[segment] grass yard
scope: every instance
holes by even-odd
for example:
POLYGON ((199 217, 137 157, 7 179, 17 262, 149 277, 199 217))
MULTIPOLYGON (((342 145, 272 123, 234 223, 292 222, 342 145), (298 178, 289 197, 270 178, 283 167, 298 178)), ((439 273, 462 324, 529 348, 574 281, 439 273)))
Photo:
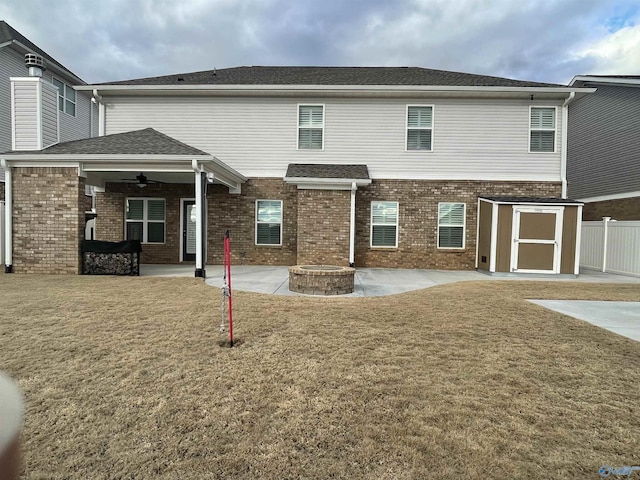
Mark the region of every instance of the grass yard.
POLYGON ((150 478, 184 479, 243 478, 253 479, 318 478, 420 479, 430 478, 597 478, 600 465, 640 465, 640 344, 527 302, 526 298, 563 299, 639 300, 639 285, 608 285, 541 282, 478 282, 447 285, 390 297, 366 298, 303 298, 234 293, 236 348, 222 348, 225 337, 220 332, 220 291, 193 279, 0 275, 0 368, 16 379, 27 397, 27 412, 23 438, 24 479, 64 478, 79 479, 150 478))

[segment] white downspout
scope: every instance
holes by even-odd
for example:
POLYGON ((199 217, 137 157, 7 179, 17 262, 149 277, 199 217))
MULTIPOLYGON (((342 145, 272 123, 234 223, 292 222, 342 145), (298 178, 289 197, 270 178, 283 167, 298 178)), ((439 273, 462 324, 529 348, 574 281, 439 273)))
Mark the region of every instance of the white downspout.
POLYGON ((351 189, 350 217, 350 223, 349 264, 350 267, 354 267, 355 263, 355 232, 356 194, 357 187, 356 182, 352 182, 351 189))
POLYGON ((5 172, 5 273, 13 273, 12 254, 12 170, 8 163, 5 159, 0 159, 0 164, 5 172))
POLYGON ((196 160, 192 160, 192 169, 194 170, 195 182, 195 198, 196 220, 196 254, 195 277, 205 277, 205 273, 203 259, 203 231, 202 218, 203 211, 202 178, 200 166, 196 160))
POLYGON ((97 89, 93 89, 93 98, 98 105, 98 136, 105 136, 105 113, 106 115, 105 107, 102 96, 99 95, 97 89))
POLYGON ((562 199, 567 198, 567 192, 568 188, 567 181, 567 156, 568 134, 568 105, 575 99, 575 92, 571 92, 562 105, 562 116, 561 157, 561 171, 562 193, 562 199))

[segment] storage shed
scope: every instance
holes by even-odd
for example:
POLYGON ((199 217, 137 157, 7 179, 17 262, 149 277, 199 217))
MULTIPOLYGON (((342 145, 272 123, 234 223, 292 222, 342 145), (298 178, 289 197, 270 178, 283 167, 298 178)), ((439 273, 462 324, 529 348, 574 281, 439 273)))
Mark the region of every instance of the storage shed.
POLYGON ((562 274, 573 275, 579 274, 579 261, 582 203, 567 199, 523 197, 479 197, 478 202, 478 224, 476 262, 476 268, 492 274, 509 273, 562 274))

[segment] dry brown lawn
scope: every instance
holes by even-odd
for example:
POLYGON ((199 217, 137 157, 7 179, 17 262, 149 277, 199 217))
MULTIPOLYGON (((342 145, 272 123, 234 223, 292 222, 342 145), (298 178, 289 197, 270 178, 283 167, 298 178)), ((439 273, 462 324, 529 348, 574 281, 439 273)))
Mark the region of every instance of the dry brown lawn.
POLYGON ((541 282, 480 282, 452 284, 395 296, 359 299, 281 297, 235 292, 236 348, 223 347, 225 336, 219 333, 220 292, 195 279, 27 276, 0 274, 0 368, 17 379, 27 398, 27 411, 23 439, 24 479, 64 478, 83 479, 144 478, 195 479, 220 478, 358 478, 381 479, 430 478, 597 478, 600 465, 640 465, 640 344, 524 301, 528 298, 565 299, 639 300, 639 286, 541 282))

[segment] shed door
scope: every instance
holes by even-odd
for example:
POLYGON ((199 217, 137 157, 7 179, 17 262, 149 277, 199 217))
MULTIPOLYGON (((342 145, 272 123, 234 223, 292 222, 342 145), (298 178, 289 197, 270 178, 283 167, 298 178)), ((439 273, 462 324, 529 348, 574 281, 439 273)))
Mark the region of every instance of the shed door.
POLYGON ((564 207, 546 207, 514 206, 512 230, 513 245, 511 259, 511 271, 527 273, 550 273, 555 274, 560 273, 560 258, 564 207))

